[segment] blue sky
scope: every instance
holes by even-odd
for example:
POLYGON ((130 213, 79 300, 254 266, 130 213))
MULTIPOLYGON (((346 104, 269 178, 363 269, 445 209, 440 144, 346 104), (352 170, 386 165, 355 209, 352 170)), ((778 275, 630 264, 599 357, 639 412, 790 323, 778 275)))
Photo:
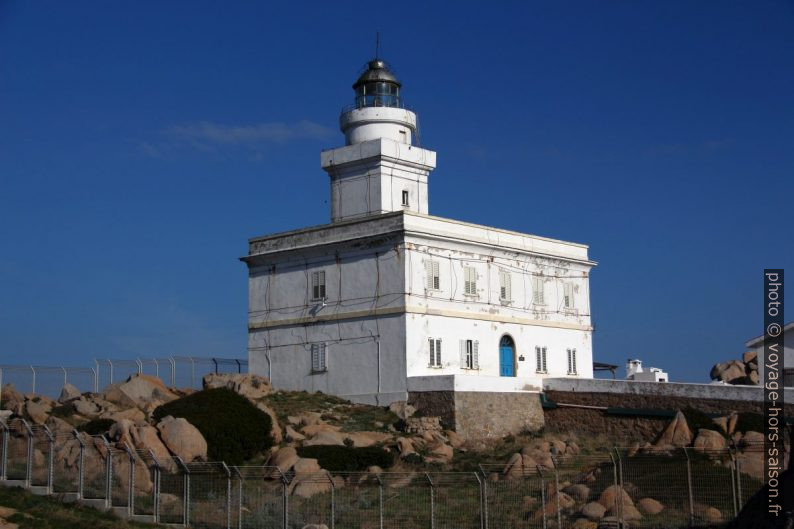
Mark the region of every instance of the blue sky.
POLYGON ((794 8, 791 2, 638 2, 458 3, 453 11, 443 3, 153 2, 29 2, 0 0, 0 362, 83 365, 95 358, 180 354, 245 356, 247 271, 237 258, 245 254, 247 237, 328 222, 328 178, 319 166, 319 151, 344 143, 336 125, 340 108, 352 101, 351 83, 373 51, 375 30, 381 31, 382 52, 404 83, 404 98, 420 114, 422 145, 438 152, 438 167, 429 179, 432 214, 590 244, 591 257, 599 262, 591 280, 595 359, 622 364, 629 355, 669 370, 672 380, 706 381, 711 364, 740 355, 745 340, 762 332, 762 268, 794 266, 794 214, 783 209, 794 193, 794 8))

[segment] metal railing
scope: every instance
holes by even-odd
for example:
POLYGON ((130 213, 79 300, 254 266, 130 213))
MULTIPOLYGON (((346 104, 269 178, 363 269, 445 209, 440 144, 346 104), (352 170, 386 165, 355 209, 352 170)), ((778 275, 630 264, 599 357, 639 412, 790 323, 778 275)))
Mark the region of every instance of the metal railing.
POLYGON ((625 522, 636 528, 711 526, 732 519, 764 482, 742 468, 751 447, 704 451, 690 448, 640 452, 617 448, 594 454, 552 457, 540 463, 527 456, 508 464, 482 464, 473 472, 376 472, 286 474, 271 466, 228 466, 221 462, 187 463, 176 457, 158 459, 153 453, 78 432, 54 434, 17 418, 7 425, 0 423, 0 479, 62 495, 70 493, 79 500, 92 500, 123 515, 141 517, 150 521, 205 528, 267 528, 300 529, 309 524, 325 525, 330 529, 368 527, 382 529, 492 529, 572 527, 583 517, 621 528, 625 522))
POLYGON ((248 359, 210 357, 175 356, 157 358, 111 359, 95 359, 92 367, 17 365, 0 365, 0 387, 7 383, 12 383, 20 391, 41 394, 56 398, 63 387, 69 382, 83 392, 89 391, 98 392, 106 385, 123 380, 133 373, 153 375, 163 379, 173 387, 185 387, 198 388, 201 384, 201 373, 213 372, 217 373, 224 372, 245 373, 248 369, 248 359))

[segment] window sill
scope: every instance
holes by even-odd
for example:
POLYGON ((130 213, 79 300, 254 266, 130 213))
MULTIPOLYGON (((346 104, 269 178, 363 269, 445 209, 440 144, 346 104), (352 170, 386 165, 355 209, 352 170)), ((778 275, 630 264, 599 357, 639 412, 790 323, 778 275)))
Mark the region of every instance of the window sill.
POLYGON ((313 375, 325 374, 328 370, 326 369, 328 368, 321 370, 312 370, 310 374, 313 375))
POLYGON ((431 369, 442 369, 443 367, 444 366, 436 365, 428 365, 427 367, 431 369))
POLYGON ((513 300, 507 299, 501 299, 500 297, 500 304, 504 306, 509 306, 513 304, 513 300))
POLYGON ((546 371, 537 371, 534 373, 541 375, 548 375, 548 372, 546 371))

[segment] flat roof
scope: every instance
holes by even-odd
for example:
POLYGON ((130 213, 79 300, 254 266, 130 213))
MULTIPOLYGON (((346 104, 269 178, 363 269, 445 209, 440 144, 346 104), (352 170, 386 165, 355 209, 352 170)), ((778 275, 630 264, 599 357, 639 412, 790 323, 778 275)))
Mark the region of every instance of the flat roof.
POLYGON ((541 255, 546 255, 596 265, 587 256, 587 245, 466 222, 409 211, 396 211, 272 234, 249 239, 249 253, 242 260, 259 255, 329 244, 394 232, 403 232, 408 235, 436 237, 470 243, 503 248, 541 255))

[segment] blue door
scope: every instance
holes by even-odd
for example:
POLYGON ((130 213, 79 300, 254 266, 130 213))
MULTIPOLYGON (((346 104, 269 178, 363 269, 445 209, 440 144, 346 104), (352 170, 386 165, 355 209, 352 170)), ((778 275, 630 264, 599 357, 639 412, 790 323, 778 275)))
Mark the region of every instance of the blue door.
POLYGON ((515 369, 514 362, 515 354, 515 349, 513 341, 509 336, 504 336, 500 341, 499 350, 500 348, 500 376, 515 376, 515 369))

